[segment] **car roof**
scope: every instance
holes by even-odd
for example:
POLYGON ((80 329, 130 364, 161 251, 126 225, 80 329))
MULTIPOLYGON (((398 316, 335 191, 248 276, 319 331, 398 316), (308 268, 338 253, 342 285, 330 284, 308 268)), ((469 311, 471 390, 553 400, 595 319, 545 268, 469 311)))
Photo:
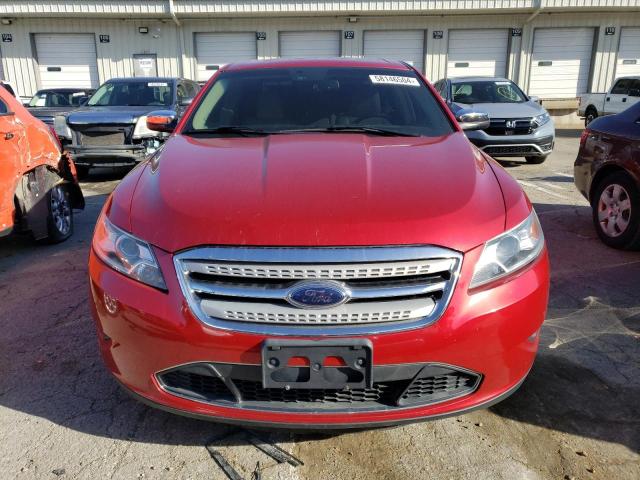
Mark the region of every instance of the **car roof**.
POLYGON ((367 68, 393 69, 398 70, 411 70, 408 65, 399 61, 383 59, 340 58, 280 58, 281 59, 261 60, 252 60, 224 65, 221 69, 227 71, 245 70, 265 68, 316 67, 344 67, 367 68))
POLYGON ((505 81, 510 82, 512 81, 504 77, 488 76, 462 76, 460 77, 455 77, 448 79, 453 83, 464 82, 487 81, 505 81))
POLYGON ((38 90, 38 93, 46 92, 59 93, 69 93, 87 91, 93 91, 96 89, 91 87, 85 88, 73 88, 67 87, 65 88, 47 88, 38 90))
POLYGON ((128 82, 126 83, 135 82, 142 82, 140 83, 149 82, 175 82, 180 81, 185 79, 177 77, 120 77, 118 78, 113 78, 106 81, 109 83, 115 83, 128 82))

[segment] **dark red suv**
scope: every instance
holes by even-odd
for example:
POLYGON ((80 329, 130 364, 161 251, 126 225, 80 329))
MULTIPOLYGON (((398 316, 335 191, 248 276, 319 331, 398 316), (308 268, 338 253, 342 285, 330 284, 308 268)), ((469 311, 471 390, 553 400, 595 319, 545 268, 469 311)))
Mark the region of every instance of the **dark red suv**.
POLYGON ((423 77, 407 64, 345 59, 252 62, 223 67, 211 80, 176 127, 174 113, 164 110, 149 115, 148 128, 174 132, 161 150, 130 173, 109 198, 97 223, 89 264, 93 308, 105 363, 118 380, 141 400, 173 412, 230 422, 310 428, 382 425, 459 413, 496 402, 517 390, 533 364, 548 297, 549 274, 547 253, 537 216, 519 185, 497 164, 470 144, 460 128, 485 128, 487 117, 475 111, 461 112, 459 124, 423 77))

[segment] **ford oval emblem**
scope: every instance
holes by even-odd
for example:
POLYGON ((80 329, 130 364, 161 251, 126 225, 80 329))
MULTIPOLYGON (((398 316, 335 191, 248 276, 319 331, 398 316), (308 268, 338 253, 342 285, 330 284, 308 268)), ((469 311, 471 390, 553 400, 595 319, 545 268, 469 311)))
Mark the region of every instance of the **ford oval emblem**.
POLYGON ((322 281, 314 281, 310 282, 302 282, 292 288, 287 296, 287 301, 296 307, 310 309, 321 309, 334 307, 342 304, 349 300, 350 296, 348 291, 343 285, 338 282, 322 281))

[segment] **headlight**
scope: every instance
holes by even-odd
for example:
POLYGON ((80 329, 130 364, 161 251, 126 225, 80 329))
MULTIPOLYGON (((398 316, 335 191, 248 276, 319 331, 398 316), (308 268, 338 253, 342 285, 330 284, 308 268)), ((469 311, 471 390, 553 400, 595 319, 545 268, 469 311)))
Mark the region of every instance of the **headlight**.
POLYGON ((531 214, 519 225, 487 242, 475 268, 474 274, 469 288, 474 288, 506 276, 520 269, 537 258, 543 249, 544 243, 544 236, 535 211, 532 210, 531 214))
POLYGON ((550 121, 550 117, 548 113, 546 112, 533 118, 533 122, 537 124, 538 126, 542 126, 550 121))
POLYGON ((149 244, 130 235, 112 224, 105 215, 102 215, 96 226, 93 241, 93 248, 100 259, 115 270, 135 280, 160 289, 166 289, 166 285, 157 261, 149 244))
POLYGON ((54 129, 59 138, 72 139, 72 133, 67 123, 65 116, 60 115, 54 117, 54 129))
POLYGON ((135 126, 132 137, 136 139, 150 137, 154 137, 159 136, 159 133, 151 130, 147 128, 147 116, 141 116, 138 120, 135 126))

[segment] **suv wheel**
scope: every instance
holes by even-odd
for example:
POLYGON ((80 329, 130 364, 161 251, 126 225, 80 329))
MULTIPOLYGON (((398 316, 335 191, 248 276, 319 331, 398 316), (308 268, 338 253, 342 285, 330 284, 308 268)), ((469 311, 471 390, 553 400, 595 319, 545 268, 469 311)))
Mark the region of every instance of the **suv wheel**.
POLYGON ((621 249, 635 249, 640 247, 640 191, 634 181, 625 172, 616 172, 606 177, 597 185, 592 198, 593 221, 597 232, 601 240, 610 247, 621 249))
POLYGON ((525 157, 526 162, 529 164, 541 164, 545 162, 548 156, 549 155, 544 155, 542 156, 529 156, 525 157))
POLYGON ((594 120, 598 117, 598 113, 597 112, 594 108, 591 107, 586 110, 585 115, 585 127, 587 126, 594 120))
POLYGON ((48 208, 47 222, 48 236, 45 241, 48 243, 58 243, 64 241, 72 235, 73 231, 73 212, 67 188, 62 184, 58 184, 49 190, 46 197, 48 208))

